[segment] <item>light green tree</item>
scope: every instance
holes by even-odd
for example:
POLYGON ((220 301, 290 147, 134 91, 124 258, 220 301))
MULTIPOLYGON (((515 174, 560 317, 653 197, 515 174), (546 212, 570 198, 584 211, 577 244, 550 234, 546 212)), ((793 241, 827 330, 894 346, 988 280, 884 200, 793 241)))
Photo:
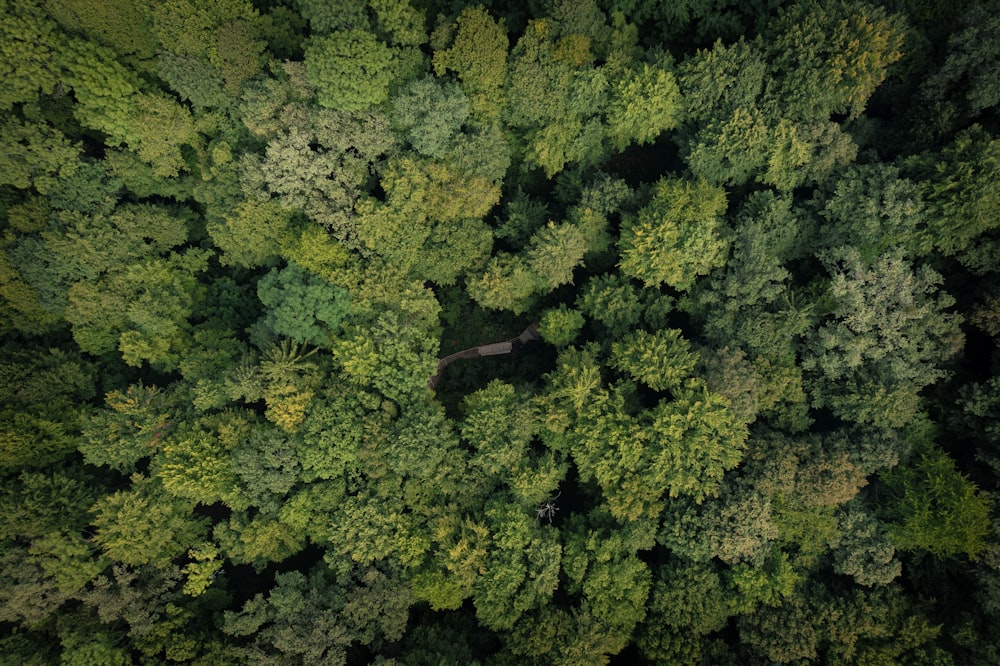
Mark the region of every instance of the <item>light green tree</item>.
POLYGON ((363 28, 347 29, 312 38, 305 48, 306 71, 309 81, 317 88, 317 98, 320 105, 329 108, 348 111, 360 111, 383 102, 389 97, 389 85, 393 75, 393 52, 386 44, 378 40, 374 34, 363 28))
POLYGON ((193 515, 194 502, 172 497, 157 480, 134 474, 130 487, 102 498, 91 509, 94 515, 95 541, 111 559, 132 566, 151 564, 166 566, 174 559, 184 554, 190 546, 204 540, 208 520, 193 515))
POLYGON ((457 75, 469 99, 473 114, 485 121, 495 121, 499 119, 505 101, 504 92, 508 70, 507 55, 509 44, 504 22, 495 20, 482 6, 465 7, 452 23, 441 23, 431 36, 431 45, 434 49, 433 66, 436 74, 441 77, 450 70, 457 75))
POLYGON ((676 329, 668 329, 649 333, 641 330, 631 333, 623 341, 612 343, 611 358, 610 365, 657 391, 663 391, 681 387, 687 379, 691 377, 699 356, 691 351, 689 342, 681 336, 681 331, 676 329))
POLYGON ((674 76, 670 71, 645 64, 627 78, 623 77, 614 88, 606 113, 609 136, 613 147, 620 151, 632 144, 648 144, 663 132, 677 126, 681 116, 681 95, 674 76))
POLYGON ((727 206, 725 191, 702 181, 693 182, 674 179, 661 179, 656 185, 651 201, 639 211, 638 216, 626 218, 619 243, 620 269, 627 275, 641 280, 648 286, 668 285, 684 292, 693 285, 696 278, 724 262, 727 243, 722 234, 721 217, 727 206))
POLYGON ((57 25, 47 17, 37 2, 4 2, 0 9, 0 63, 0 76, 5 82, 3 93, 0 93, 0 110, 7 111, 14 105, 36 99, 39 93, 50 94, 59 83, 60 32, 57 25))
POLYGON ((977 486, 956 468, 954 461, 935 444, 918 448, 911 464, 898 466, 881 474, 889 495, 884 510, 885 519, 890 521, 889 534, 898 549, 910 551, 926 551, 939 558, 961 555, 974 559, 984 550, 989 529, 990 502, 977 486))

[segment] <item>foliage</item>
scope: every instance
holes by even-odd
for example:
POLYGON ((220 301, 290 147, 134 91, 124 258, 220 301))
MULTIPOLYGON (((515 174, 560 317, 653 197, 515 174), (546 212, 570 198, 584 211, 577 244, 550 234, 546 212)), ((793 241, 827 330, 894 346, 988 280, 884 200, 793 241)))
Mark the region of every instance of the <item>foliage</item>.
POLYGON ((724 191, 703 181, 693 183, 680 180, 664 179, 657 183, 651 202, 640 210, 637 217, 627 220, 620 239, 621 269, 625 274, 641 280, 648 286, 669 285, 681 291, 689 289, 694 283, 695 278, 723 262, 726 243, 720 235, 720 219, 727 205, 724 191))
POLYGON ((391 50, 371 33, 361 28, 355 28, 313 38, 307 45, 305 51, 306 70, 309 80, 317 89, 318 101, 321 106, 345 111, 359 111, 381 103, 388 98, 393 56, 391 50))
POLYGON ((974 559, 985 547, 989 526, 990 502, 980 493, 974 484, 956 469, 953 461, 940 448, 932 447, 917 451, 914 464, 895 468, 882 474, 890 498, 885 510, 887 518, 894 521, 889 533, 896 545, 902 550, 923 550, 940 557, 962 554, 974 559))
POLYGON ((277 335, 286 336, 299 342, 317 345, 328 343, 330 335, 338 333, 341 323, 350 312, 350 296, 347 291, 310 274, 293 262, 281 270, 273 269, 258 282, 257 292, 261 302, 271 310, 265 322, 277 335))
POLYGON ((481 4, 435 0, 0 0, 0 664, 606 664, 613 661, 675 664, 996 664, 1000 548, 994 498, 1000 472, 997 267, 998 263, 997 12, 993 2, 541 0, 481 4))

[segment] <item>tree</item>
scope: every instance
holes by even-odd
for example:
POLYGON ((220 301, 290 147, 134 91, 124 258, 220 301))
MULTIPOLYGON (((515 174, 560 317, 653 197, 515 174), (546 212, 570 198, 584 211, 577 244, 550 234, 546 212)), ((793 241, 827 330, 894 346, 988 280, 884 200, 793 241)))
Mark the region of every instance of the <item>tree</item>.
POLYGON ((73 111, 81 124, 106 134, 109 146, 127 145, 144 161, 150 164, 156 176, 171 177, 188 168, 180 146, 198 147, 201 141, 190 111, 166 95, 146 92, 135 74, 120 64, 110 50, 93 43, 72 39, 66 44, 64 57, 65 79, 72 88, 77 101, 73 111))
POLYGON ((635 72, 628 78, 623 78, 613 89, 613 95, 607 110, 608 131, 613 147, 620 152, 629 145, 650 143, 662 132, 677 127, 681 114, 681 100, 680 91, 672 72, 643 63, 642 69, 635 72))
POLYGON ((902 246, 913 257, 928 251, 923 241, 926 214, 920 187, 912 181, 901 177, 899 168, 879 164, 858 166, 847 169, 837 182, 836 188, 825 201, 821 214, 830 226, 823 229, 824 244, 830 248, 849 242, 860 249, 862 261, 869 263, 895 246, 902 246))
POLYGON ((0 620, 9 623, 16 623, 29 627, 40 626, 65 602, 71 597, 71 593, 61 591, 54 578, 46 573, 37 557, 32 557, 25 546, 14 543, 4 543, 0 551, 0 568, 7 583, 0 592, 0 620))
POLYGON ((81 349, 96 354, 103 354, 118 348, 127 364, 138 366, 145 361, 168 370, 178 366, 183 352, 190 346, 190 326, 188 319, 196 309, 203 290, 195 275, 207 267, 209 251, 191 249, 181 253, 172 253, 166 258, 157 257, 129 265, 123 270, 98 277, 94 280, 81 280, 70 288, 66 318, 73 326, 74 338, 81 349))
POLYGON ((671 503, 667 508, 663 525, 656 535, 657 542, 673 551, 676 555, 696 561, 707 562, 714 557, 731 566, 742 561, 756 566, 762 564, 772 552, 773 543, 778 537, 770 497, 759 491, 731 481, 722 485, 718 497, 705 500, 700 506, 689 500, 671 503))
POLYGON ((18 537, 33 538, 61 530, 83 528, 89 519, 87 510, 97 498, 98 489, 91 478, 73 470, 73 476, 61 471, 22 471, 17 477, 9 477, 6 485, 0 493, 7 510, 0 520, 0 539, 6 541, 18 537))
POLYGON ((156 477, 170 495, 207 506, 220 502, 234 510, 245 509, 250 503, 240 484, 238 475, 227 454, 232 445, 223 434, 226 430, 238 428, 243 425, 238 418, 226 418, 225 414, 217 418, 205 417, 194 423, 186 423, 174 428, 158 442, 156 455, 150 465, 150 474, 156 477))
POLYGON ((86 409, 84 405, 95 393, 94 368, 75 352, 67 353, 57 349, 44 349, 18 342, 1 347, 0 376, 4 387, 0 394, 3 405, 0 409, 0 469, 24 467, 43 467, 62 459, 73 450, 86 409))
POLYGON ((766 62, 757 45, 741 39, 728 47, 720 40, 715 42, 711 49, 701 49, 678 64, 677 73, 687 121, 702 124, 712 119, 730 117, 738 109, 751 109, 757 106, 757 100, 763 89, 766 72, 766 62))
POLYGON ((305 60, 308 79, 317 89, 318 101, 321 106, 346 111, 361 111, 385 101, 389 95, 389 85, 393 75, 393 52, 386 44, 380 41, 370 32, 362 28, 351 28, 312 38, 305 47, 305 60))
MULTIPOLYGON (((239 637, 251 636, 257 653, 277 658, 292 658, 304 664, 346 664, 346 651, 355 637, 339 620, 338 612, 344 603, 344 592, 320 570, 315 570, 307 577, 298 571, 278 574, 275 585, 266 597, 260 593, 245 604, 239 612, 226 611, 223 630, 226 634, 239 637)), ((248 651, 247 658, 254 653, 248 651)))
POLYGON ((535 277, 523 257, 499 251, 487 263, 485 271, 481 277, 469 282, 467 286, 470 297, 485 307, 510 310, 516 314, 523 312, 530 306, 530 300, 536 290, 535 277))
POLYGON ((559 286, 573 281, 573 270, 583 264, 584 255, 589 251, 587 234, 580 226, 569 223, 557 224, 551 222, 534 233, 530 241, 527 251, 528 265, 535 277, 538 291, 549 291, 559 286))
POLYGON ((132 66, 142 69, 148 66, 160 44, 153 29, 153 17, 150 4, 145 2, 132 2, 128 0, 67 0, 63 2, 45 2, 45 9, 67 32, 82 31, 90 40, 98 42, 112 49, 132 66))
POLYGON ((959 316, 945 312, 954 301, 949 295, 938 291, 941 277, 926 265, 914 271, 898 249, 880 256, 870 267, 864 264, 857 249, 848 246, 830 254, 828 264, 831 274, 830 294, 835 301, 834 320, 826 323, 816 331, 808 343, 808 353, 801 366, 808 371, 813 371, 812 399, 815 406, 829 405, 841 418, 861 423, 901 426, 909 422, 917 411, 917 391, 945 375, 938 365, 956 354, 962 345, 959 316))
POLYGON ((921 247, 924 252, 934 248, 948 256, 956 254, 969 247, 974 238, 996 227, 996 211, 1000 205, 1000 188, 997 176, 1000 171, 1000 141, 975 125, 956 135, 954 141, 937 153, 923 153, 904 161, 905 171, 918 179, 927 208, 926 215, 927 226, 921 247))
POLYGON ((462 424, 462 437, 475 451, 468 462, 483 480, 501 477, 503 471, 512 471, 521 465, 536 429, 535 415, 529 405, 521 401, 511 385, 493 381, 485 388, 467 397, 463 403, 467 414, 462 424))
POLYGON ((436 74, 441 77, 450 70, 456 73, 469 99, 473 114, 485 121, 498 120, 504 104, 504 88, 508 72, 507 55, 509 43, 503 21, 497 21, 481 6, 464 8, 452 23, 442 23, 431 36, 431 45, 434 50, 433 65, 436 74))
POLYGON ((708 497, 718 496, 724 472, 736 466, 740 461, 747 436, 746 426, 734 418, 725 399, 709 391, 702 381, 689 380, 674 392, 674 401, 662 401, 651 412, 653 430, 665 447, 657 455, 657 466, 664 475, 670 498, 689 494, 698 504, 708 497))
POLYGON ((129 489, 118 491, 99 500, 93 507, 95 534, 94 539, 108 557, 127 565, 138 566, 149 564, 165 567, 174 559, 183 555, 191 545, 203 541, 208 520, 191 515, 195 503, 170 496, 159 481, 136 474, 129 489))
POLYGON ((623 273, 641 280, 648 286, 668 285, 684 292, 693 285, 696 277, 723 263, 727 243, 721 236, 721 217, 727 206, 725 192, 702 181, 694 182, 672 179, 661 179, 656 185, 651 201, 639 211, 638 217, 626 219, 619 242, 621 257, 620 266, 623 273))
POLYGON ((411 82, 393 99, 393 123, 407 138, 410 144, 419 152, 430 157, 440 158, 445 155, 469 114, 468 101, 465 95, 457 85, 438 82, 435 78, 428 77, 411 82))
POLYGON ((1000 90, 990 73, 1000 56, 1000 42, 997 38, 999 28, 997 17, 984 6, 972 5, 962 17, 962 28, 948 37, 948 53, 943 63, 922 85, 921 96, 928 101, 956 102, 958 98, 963 98, 965 115, 974 118, 1000 102, 1000 90))
POLYGON ((543 169, 547 177, 551 177, 563 169, 567 163, 594 164, 604 156, 603 142, 605 131, 599 117, 606 103, 609 84, 605 73, 591 67, 590 39, 585 35, 560 33, 561 25, 548 19, 539 19, 531 22, 511 53, 507 118, 511 124, 525 131, 528 144, 526 154, 530 161, 543 169))
POLYGON ((275 263, 283 245, 290 241, 289 237, 294 234, 294 228, 291 223, 292 211, 275 202, 257 202, 243 201, 221 221, 209 222, 207 229, 215 244, 222 252, 219 256, 219 261, 225 265, 238 265, 250 268, 269 265, 275 263))
POLYGON ((645 331, 637 331, 629 335, 621 342, 612 342, 611 365, 617 369, 626 373, 655 390, 662 391, 680 388, 691 375, 699 357, 691 352, 689 342, 681 336, 681 331, 673 328, 650 334, 645 331))
POLYGON ((640 300, 640 292, 631 282, 615 273, 599 275, 589 279, 577 299, 577 305, 586 315, 602 324, 608 331, 610 338, 623 338, 631 328, 640 321, 643 313, 643 306, 640 300))
POLYGON ((289 263, 285 268, 272 270, 258 282, 257 292, 261 301, 269 310, 264 322, 277 334, 288 337, 298 342, 317 345, 328 344, 330 337, 338 332, 342 323, 351 311, 349 293, 342 288, 332 285, 302 269, 296 263, 289 263))
POLYGON ((786 117, 793 120, 826 117, 833 113, 848 113, 851 118, 860 115, 876 87, 885 79, 887 68, 902 57, 904 26, 898 15, 887 15, 882 8, 837 1, 800 4, 781 11, 777 20, 769 23, 762 40, 770 55, 770 70, 778 76, 771 79, 766 94, 771 104, 780 105, 786 117))
POLYGON ((963 554, 973 560, 984 550, 989 529, 990 502, 968 478, 956 469, 954 461, 938 447, 932 444, 917 449, 913 464, 898 466, 881 474, 889 497, 884 511, 886 519, 892 521, 888 532, 896 546, 903 550, 916 550, 929 552, 936 557, 946 557, 963 554))
POLYGON ((404 276, 412 275, 423 280, 431 279, 440 284, 451 284, 463 273, 471 268, 480 266, 488 253, 492 235, 488 227, 480 221, 500 198, 499 186, 476 173, 464 173, 452 167, 449 162, 423 160, 417 161, 405 156, 387 169, 382 182, 387 200, 385 206, 370 199, 358 204, 361 215, 358 232, 362 241, 386 260, 387 267, 404 276))
POLYGON ((227 559, 240 564, 249 564, 259 571, 264 569, 268 563, 280 562, 298 553, 305 547, 307 534, 303 526, 290 524, 279 517, 257 514, 250 517, 247 512, 241 511, 232 515, 228 522, 215 524, 212 535, 227 559))
POLYGON ((510 629, 524 613, 548 604, 559 583, 561 549, 554 531, 541 528, 530 514, 515 506, 496 502, 485 510, 486 524, 489 530, 492 548, 487 551, 484 574, 477 578, 473 586, 473 598, 478 619, 485 626, 495 630, 510 629))
POLYGON ((739 107, 730 115, 708 121, 693 138, 687 142, 685 160, 695 175, 712 183, 738 185, 744 184, 763 169, 767 163, 771 137, 771 133, 761 112, 755 107, 745 108, 739 107))
POLYGON ((143 657, 156 661, 170 660, 177 661, 191 660, 198 655, 201 639, 207 638, 194 621, 194 609, 185 604, 178 584, 182 578, 181 570, 172 566, 157 567, 153 566, 133 567, 115 565, 109 571, 96 578, 91 585, 79 595, 88 613, 82 618, 83 622, 96 624, 95 620, 117 628, 117 639, 127 637, 129 645, 143 657))
POLYGON ((852 576, 858 584, 868 586, 889 584, 901 574, 902 566, 900 561, 895 558, 895 548, 883 527, 870 514, 857 510, 849 509, 840 515, 839 521, 843 539, 834 552, 835 561, 834 570, 842 574, 852 576))
POLYGON ((658 568, 650 595, 647 621, 639 625, 637 642, 645 657, 653 659, 679 658, 677 653, 683 650, 682 646, 700 652, 702 648, 696 643, 689 647, 683 636, 698 637, 723 629, 733 611, 733 604, 717 566, 711 563, 696 563, 678 558, 671 558, 668 562, 658 568))
POLYGON ((546 310, 539 322, 539 332, 543 339, 556 346, 561 347, 570 344, 578 335, 585 322, 583 314, 579 310, 567 308, 564 303, 557 309, 546 310))
POLYGON ((47 17, 41 7, 35 2, 5 2, 0 9, 0 50, 2 68, 0 76, 5 82, 3 94, 0 98, 0 111, 8 111, 13 105, 36 99, 39 93, 50 94, 56 87, 59 80, 58 65, 60 36, 57 25, 47 17))
POLYGON ((89 215, 74 211, 63 211, 54 217, 54 223, 41 233, 47 251, 58 259, 55 272, 61 275, 68 284, 82 280, 97 280, 102 276, 119 271, 131 264, 166 254, 187 240, 189 231, 188 224, 192 221, 191 210, 181 207, 170 208, 144 204, 128 204, 117 207, 110 215, 99 213, 89 215))
POLYGON ((79 147, 70 142, 61 132, 45 124, 39 123, 23 123, 9 118, 0 128, 0 157, 0 184, 13 186, 22 189, 34 188, 39 193, 45 195, 55 190, 60 179, 72 176, 79 166, 79 147))
POLYGON ((128 386, 124 391, 111 391, 104 397, 108 409, 99 410, 89 415, 84 421, 79 449, 88 463, 99 466, 106 466, 123 473, 133 473, 140 461, 154 453, 163 436, 180 417, 180 411, 176 396, 155 386, 147 387, 141 383, 128 386))

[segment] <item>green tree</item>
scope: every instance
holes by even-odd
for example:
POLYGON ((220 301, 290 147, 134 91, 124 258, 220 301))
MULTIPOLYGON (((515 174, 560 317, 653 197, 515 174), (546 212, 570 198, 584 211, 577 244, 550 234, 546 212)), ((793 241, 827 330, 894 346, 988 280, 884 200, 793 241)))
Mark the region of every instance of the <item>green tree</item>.
POLYGON ((612 343, 611 360, 612 366, 657 391, 662 391, 680 388, 691 375, 699 357, 690 351, 690 345, 678 329, 668 329, 650 333, 643 331, 637 331, 627 336, 623 341, 612 343))
POLYGON ((117 638, 128 638, 127 643, 144 658, 156 661, 180 661, 191 660, 198 655, 200 642, 208 638, 193 620, 195 613, 184 601, 178 584, 182 577, 180 570, 171 566, 160 568, 153 566, 131 567, 116 564, 110 571, 97 577, 90 586, 78 595, 90 614, 83 617, 84 622, 91 623, 95 620, 118 629, 117 638))
MULTIPOLYGON (((226 634, 237 637, 252 636, 254 650, 270 657, 294 659, 302 664, 346 664, 346 651, 354 637, 340 619, 337 612, 344 605, 344 592, 326 575, 317 569, 307 577, 298 571, 278 574, 275 585, 266 596, 259 594, 245 604, 239 612, 226 611, 223 630, 226 634)), ((247 650, 246 658, 253 653, 247 650)))
POLYGON ((488 549, 485 561, 485 572, 473 583, 473 599, 478 619, 485 626, 495 630, 510 629, 525 612, 548 604, 559 583, 561 548, 554 531, 545 529, 538 525, 533 516, 519 507, 498 502, 486 508, 485 515, 492 547, 488 549))
POLYGON ((514 255, 504 252, 498 252, 488 261, 483 276, 469 282, 467 286, 470 297, 486 308, 512 310, 516 315, 528 309, 536 289, 535 277, 525 259, 519 255, 514 255))
POLYGON ((232 514, 228 522, 218 523, 213 527, 212 535, 227 559, 240 564, 249 564, 259 571, 265 568, 270 562, 280 562, 302 550, 306 544, 306 531, 299 526, 290 524, 279 518, 258 514, 251 517, 244 511, 232 514))
POLYGON ((812 2, 799 4, 781 11, 777 20, 769 23, 762 40, 770 55, 770 68, 777 76, 770 80, 767 96, 772 104, 779 105, 786 116, 793 120, 828 116, 832 113, 848 113, 852 118, 860 115, 876 87, 885 79, 888 67, 901 58, 905 26, 897 15, 889 15, 880 7, 834 0, 829 2, 812 2))
POLYGON ((339 332, 341 324, 351 311, 349 293, 304 270, 294 263, 289 263, 285 268, 272 270, 258 282, 257 291, 260 300, 269 309, 264 322, 277 334, 288 337, 298 342, 319 345, 327 344, 331 336, 339 332))
POLYGON ((965 115, 974 118, 1000 102, 1000 90, 991 72, 1000 58, 1000 41, 997 36, 1000 25, 995 14, 990 11, 987 6, 973 4, 962 17, 961 28, 949 36, 947 56, 942 64, 922 85, 921 94, 924 99, 931 102, 940 101, 955 103, 962 97, 965 115))
POLYGON ((0 468, 42 467, 61 460, 72 450, 87 411, 85 404, 95 393, 94 368, 76 353, 67 353, 58 349, 46 349, 20 343, 8 344, 1 349, 0 375, 3 379, 0 397, 0 468))
POLYGON ((30 627, 40 626, 70 598, 71 594, 60 590, 56 580, 44 570, 38 558, 32 556, 24 545, 5 542, 0 548, 0 568, 7 582, 0 591, 0 619, 8 623, 15 623, 30 627))
POLYGON ((836 414, 850 421, 895 426, 905 425, 913 418, 918 406, 917 391, 945 375, 938 365, 954 356, 961 347, 963 339, 959 328, 960 316, 946 312, 953 302, 952 297, 937 290, 942 278, 926 265, 914 271, 898 249, 884 254, 869 267, 864 264, 857 249, 847 246, 829 255, 829 269, 833 275, 829 292, 834 301, 834 319, 821 326, 809 341, 802 368, 815 372, 812 387, 812 401, 815 406, 830 406, 836 414))
POLYGON ((82 528, 90 518, 87 510, 97 498, 99 490, 93 479, 74 470, 72 475, 58 471, 22 471, 18 476, 10 477, 0 495, 8 510, 0 519, 0 538, 5 541, 18 537, 33 538, 68 528, 82 528))
POLYGON ((559 24, 548 19, 538 19, 532 21, 511 52, 507 120, 525 132, 527 145, 526 157, 551 177, 562 170, 567 163, 596 164, 605 154, 603 143, 605 131, 599 117, 606 104, 609 84, 604 73, 592 67, 593 55, 590 51, 590 37, 578 34, 561 34, 559 24))
POLYGON ((990 502, 973 482, 956 469, 954 461, 940 448, 932 444, 916 450, 912 464, 901 465, 880 474, 889 495, 884 511, 885 518, 890 521, 889 534, 896 546, 903 550, 927 551, 936 557, 947 557, 962 554, 974 559, 984 550, 989 529, 990 502))
POLYGON ((392 100, 394 125, 405 134, 410 144, 419 152, 430 157, 444 157, 469 114, 467 99, 457 85, 444 83, 429 77, 411 82, 392 100))
POLYGON ((764 168, 767 162, 770 145, 770 130, 760 110, 755 107, 738 107, 731 115, 713 119, 707 122, 692 139, 688 141, 685 159, 694 174, 713 183, 739 185, 745 183, 764 168))
POLYGON ((714 118, 730 117, 738 109, 753 109, 757 104, 757 100, 763 89, 766 72, 766 61, 756 45, 742 39, 728 46, 720 40, 715 42, 711 49, 701 49, 678 64, 677 71, 685 115, 688 120, 703 123, 714 118))
POLYGON ((680 92, 673 73, 644 63, 642 69, 636 71, 628 78, 623 78, 613 89, 613 94, 607 112, 608 133, 613 147, 620 151, 632 144, 644 144, 652 142, 658 135, 677 126, 681 116, 681 99, 680 92))
POLYGON ((346 111, 360 111, 388 100, 390 82, 393 76, 393 52, 386 44, 378 40, 374 34, 362 28, 353 28, 315 37, 308 42, 305 49, 305 60, 308 79, 317 89, 318 101, 321 106, 346 111))
POLYGON ((180 411, 176 395, 154 386, 146 387, 141 383, 128 386, 124 391, 110 391, 105 397, 106 407, 91 414, 84 420, 79 450, 89 464, 109 467, 124 474, 134 472, 138 463, 154 453, 163 436, 180 417, 180 411))
MULTIPOLYGON (((257 74, 264 65, 263 52, 266 44, 261 35, 262 21, 256 9, 246 0, 225 0, 221 2, 205 2, 201 0, 171 0, 152 6, 153 27, 162 49, 159 55, 158 73, 183 96, 191 98, 190 90, 204 86, 186 75, 178 60, 208 73, 210 78, 222 84, 225 94, 233 96, 239 93, 242 84, 257 74)), ((224 96, 219 102, 228 101, 224 96)))
POLYGON ((858 584, 868 586, 889 584, 901 574, 901 562, 895 558, 895 549, 884 528, 869 514, 862 511, 849 509, 839 516, 840 529, 843 535, 842 541, 834 551, 835 562, 834 570, 842 574, 852 576, 858 584))
POLYGON ((135 566, 150 564, 166 566, 175 558, 182 556, 192 545, 203 540, 208 520, 193 516, 194 502, 178 499, 169 495, 161 484, 154 479, 134 475, 129 489, 118 491, 99 500, 93 507, 95 534, 94 539, 108 557, 125 564, 135 566))
POLYGON ((111 48, 133 67, 144 68, 153 59, 160 44, 153 29, 153 16, 150 3, 125 0, 113 0, 106 2, 99 0, 67 0, 63 2, 45 2, 46 11, 68 32, 81 31, 90 39, 111 48))
POLYGON ((926 206, 926 230, 921 249, 928 252, 933 247, 948 256, 956 254, 969 247, 974 239, 995 227, 997 216, 995 212, 1000 206, 1000 188, 997 184, 1000 171, 1000 141, 975 124, 956 135, 953 141, 938 153, 924 153, 913 157, 904 162, 906 172, 918 179, 926 206))
POLYGON ((150 465, 150 474, 156 477, 171 496, 208 506, 220 502, 234 510, 246 509, 249 502, 239 483, 239 477, 227 453, 234 443, 225 433, 242 425, 239 419, 228 418, 224 415, 217 418, 205 417, 194 423, 184 423, 173 429, 158 442, 156 455, 150 465))
POLYGON ((497 22, 482 6, 464 7, 452 23, 441 23, 431 36, 431 45, 434 50, 433 65, 436 75, 443 76, 448 70, 456 73, 469 100, 472 111, 477 117, 485 121, 495 121, 499 118, 504 105, 505 95, 504 89, 508 72, 507 55, 509 43, 503 20, 497 22))
POLYGON ((651 201, 639 211, 639 216, 625 220, 619 245, 621 270, 627 275, 644 281, 647 286, 669 285, 681 291, 689 289, 698 275, 704 274, 724 262, 727 244, 721 235, 721 217, 727 206, 725 192, 702 181, 695 182, 673 179, 661 179, 656 185, 651 201))
POLYGON ((13 186, 22 189, 33 188, 42 195, 48 194, 57 188, 59 180, 72 176, 79 166, 79 147, 70 142, 61 132, 45 124, 20 122, 9 118, 0 128, 0 175, 0 184, 13 186))
POLYGON ((282 249, 282 245, 289 242, 289 236, 295 233, 291 222, 292 212, 276 202, 257 202, 243 201, 221 221, 208 223, 207 229, 216 247, 222 251, 218 260, 225 265, 238 265, 250 268, 269 265, 275 263, 282 249))
POLYGON ((570 344, 578 335, 585 322, 583 314, 579 310, 567 308, 564 303, 557 309, 546 310, 539 322, 539 332, 544 340, 554 345, 561 347, 570 344))
POLYGON ((167 95, 145 92, 138 77, 116 60, 113 52, 94 43, 73 39, 66 44, 64 58, 65 80, 72 88, 77 102, 73 112, 82 125, 105 133, 109 147, 125 144, 144 161, 151 165, 154 173, 161 177, 171 177, 188 168, 181 146, 200 147, 201 140, 190 111, 167 95))
POLYGON ((573 281, 573 270, 583 264, 584 255, 589 251, 587 233, 578 225, 567 223, 556 224, 551 222, 537 231, 531 238, 527 251, 528 265, 536 280, 539 291, 549 291, 559 286, 573 281))
POLYGON ((718 497, 707 499, 699 506, 690 501, 672 503, 667 508, 663 525, 656 537, 658 542, 680 556, 696 561, 707 562, 714 557, 729 565, 742 562, 760 566, 771 553, 773 544, 778 537, 770 497, 755 489, 729 482, 722 485, 718 497))
POLYGON ((641 293, 631 282, 615 273, 596 276, 588 280, 577 299, 577 306, 589 317, 599 322, 608 329, 609 337, 616 338, 624 337, 641 319, 643 312, 643 304, 640 300, 641 293))
POLYGON ((870 262, 895 246, 903 246, 912 257, 928 251, 923 242, 926 215, 920 186, 908 179, 900 177, 900 170, 895 167, 879 164, 857 166, 848 169, 837 182, 835 189, 825 201, 821 214, 829 226, 824 225, 822 236, 827 246, 834 247, 849 242, 860 249, 862 262, 870 262))
POLYGON ((72 211, 64 211, 55 216, 55 224, 41 234, 47 251, 58 259, 57 271, 69 283, 81 280, 95 280, 104 275, 116 272, 134 263, 168 253, 172 249, 183 244, 188 238, 188 225, 192 218, 188 209, 179 207, 170 208, 144 204, 128 204, 117 207, 111 215, 99 214, 88 215, 72 211))
POLYGON ((46 16, 44 10, 35 2, 4 2, 0 9, 0 52, 3 64, 0 76, 5 81, 4 90, 0 99, 0 111, 8 111, 13 105, 37 99, 39 93, 51 94, 59 82, 58 63, 60 52, 60 35, 57 25, 46 16))
POLYGON ((95 280, 81 280, 70 288, 66 318, 73 326, 74 338, 81 349, 96 354, 108 353, 117 347, 126 363, 137 367, 145 361, 164 369, 176 368, 184 352, 190 345, 190 325, 188 319, 195 311, 204 291, 194 274, 205 270, 209 255, 207 251, 191 249, 183 253, 172 253, 166 258, 157 257, 129 265, 124 270, 102 276, 95 280))

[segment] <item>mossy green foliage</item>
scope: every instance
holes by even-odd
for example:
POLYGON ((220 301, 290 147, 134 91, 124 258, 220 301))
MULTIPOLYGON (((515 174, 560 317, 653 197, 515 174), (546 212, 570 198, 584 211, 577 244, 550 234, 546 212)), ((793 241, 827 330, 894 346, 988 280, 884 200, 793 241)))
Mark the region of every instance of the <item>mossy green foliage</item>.
POLYGON ((997 535, 1000 221, 997 3, 756 2, 609 0, 468 3, 437 0, 0 0, 0 662, 23 664, 606 664, 614 658, 641 663, 998 663, 1000 541, 997 535), (440 357, 471 347, 502 353, 458 360, 438 371, 440 357))

